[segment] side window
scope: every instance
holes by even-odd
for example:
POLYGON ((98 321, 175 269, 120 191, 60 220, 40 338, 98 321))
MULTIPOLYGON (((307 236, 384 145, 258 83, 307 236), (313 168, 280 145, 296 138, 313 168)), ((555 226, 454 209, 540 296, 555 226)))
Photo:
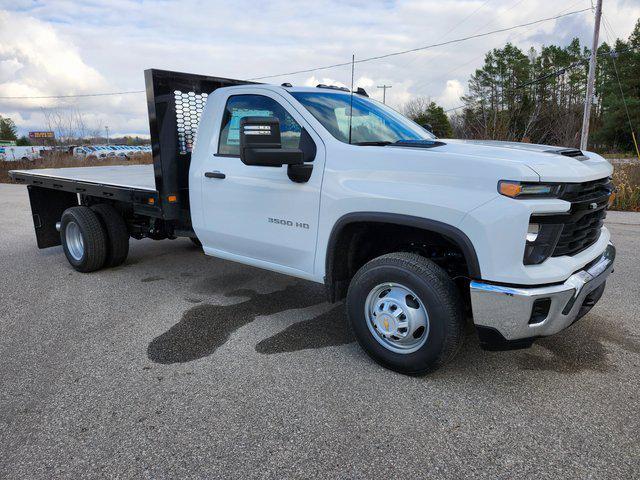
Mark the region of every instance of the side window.
POLYGON ((301 127, 295 120, 281 105, 271 98, 260 95, 236 95, 228 98, 222 122, 218 150, 218 154, 233 155, 239 155, 240 123, 241 118, 248 116, 255 116, 274 117, 279 118, 282 143, 282 148, 298 148, 300 143, 301 127))

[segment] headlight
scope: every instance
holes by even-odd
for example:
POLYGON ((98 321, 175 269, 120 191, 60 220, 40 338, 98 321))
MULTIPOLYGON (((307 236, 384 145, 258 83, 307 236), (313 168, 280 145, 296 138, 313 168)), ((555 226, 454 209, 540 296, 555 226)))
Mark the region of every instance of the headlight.
POLYGON ((562 184, 554 184, 527 182, 522 182, 502 180, 498 184, 498 192, 506 196, 513 198, 556 198, 560 193, 562 189, 562 184))
POLYGON ((526 242, 523 263, 526 265, 533 265, 541 263, 552 255, 559 239, 563 228, 563 224, 538 223, 533 216, 530 221, 526 237, 526 242))

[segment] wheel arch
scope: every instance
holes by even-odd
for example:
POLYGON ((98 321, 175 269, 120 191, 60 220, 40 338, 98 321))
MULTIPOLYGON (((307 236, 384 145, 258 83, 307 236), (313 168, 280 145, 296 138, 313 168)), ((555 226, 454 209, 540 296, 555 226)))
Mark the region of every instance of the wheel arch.
POLYGON ((334 302, 343 298, 348 284, 344 285, 344 279, 336 277, 336 268, 338 264, 337 253, 340 249, 349 248, 344 239, 349 237, 348 230, 358 225, 367 224, 393 225, 413 228, 428 233, 436 234, 446 239, 460 250, 465 260, 470 278, 477 279, 481 278, 481 270, 475 248, 467 235, 458 228, 446 223, 431 219, 402 214, 379 212, 352 212, 341 217, 335 222, 329 237, 325 258, 325 273, 324 282, 329 301, 334 302))

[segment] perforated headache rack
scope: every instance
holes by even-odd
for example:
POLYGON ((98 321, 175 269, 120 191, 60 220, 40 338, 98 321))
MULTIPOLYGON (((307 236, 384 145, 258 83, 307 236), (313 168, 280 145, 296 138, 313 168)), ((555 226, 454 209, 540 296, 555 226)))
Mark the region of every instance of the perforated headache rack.
POLYGON ((156 188, 162 205, 163 218, 167 220, 182 220, 186 223, 190 223, 188 192, 188 176, 192 150, 195 143, 198 125, 208 97, 216 88, 255 83, 246 81, 154 69, 145 70, 145 79, 156 188))

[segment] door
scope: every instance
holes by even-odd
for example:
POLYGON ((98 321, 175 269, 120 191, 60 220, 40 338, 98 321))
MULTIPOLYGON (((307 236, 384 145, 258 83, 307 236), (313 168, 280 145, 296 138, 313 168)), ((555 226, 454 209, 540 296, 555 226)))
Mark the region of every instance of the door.
POLYGON ((227 97, 221 124, 217 150, 206 159, 202 182, 205 234, 201 240, 207 253, 309 278, 313 271, 318 222, 321 182, 324 168, 325 150, 320 138, 309 126, 297 110, 282 96, 267 90, 243 90, 243 95, 231 95, 227 97), (296 183, 288 177, 286 165, 281 167, 247 166, 239 157, 240 119, 246 116, 276 117, 279 121, 283 148, 299 148, 302 136, 307 138, 303 142, 307 147, 309 136, 316 149, 311 177, 306 183, 296 183))

